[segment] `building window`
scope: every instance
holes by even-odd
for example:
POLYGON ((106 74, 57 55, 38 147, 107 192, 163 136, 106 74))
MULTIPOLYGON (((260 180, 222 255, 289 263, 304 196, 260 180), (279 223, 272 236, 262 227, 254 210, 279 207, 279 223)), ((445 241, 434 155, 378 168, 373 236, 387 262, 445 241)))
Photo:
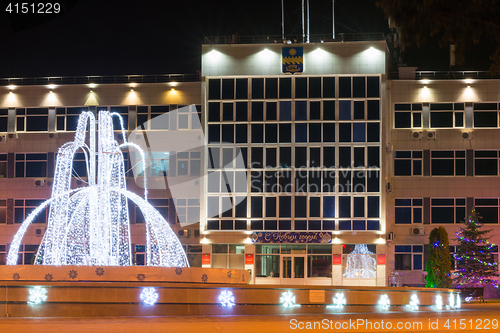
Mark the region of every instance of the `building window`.
POLYGON ((491 127, 495 128, 498 127, 498 103, 474 103, 473 107, 474 111, 474 127, 477 128, 491 127))
POLYGON ((430 128, 454 128, 454 122, 453 103, 430 103, 430 128))
MULTIPOLYGON (((111 106, 109 109, 110 113, 114 112, 119 114, 123 120, 123 128, 125 131, 128 130, 128 106, 111 106)), ((121 123, 119 117, 115 116, 112 117, 114 131, 120 131, 122 130, 121 123)))
MULTIPOLYGON (((15 199, 14 202, 15 209, 14 214, 14 219, 15 223, 23 223, 32 211, 33 211, 45 201, 45 199, 39 200, 41 199, 15 199)), ((46 207, 36 215, 32 223, 47 223, 47 207, 46 207)))
MULTIPOLYGON (((498 198, 475 198, 475 207, 477 211, 482 218, 479 223, 499 223, 498 210, 498 198)), ((465 216, 462 218, 466 218, 465 216)))
POLYGON ((494 176, 498 175, 498 150, 474 150, 474 172, 475 176, 486 176, 490 175, 494 176))
MULTIPOLYGON (((149 199, 149 203, 158 211, 167 222, 175 224, 175 221, 169 221, 169 199, 149 199)), ((135 209, 135 222, 138 223, 143 223, 145 222, 143 213, 134 203, 135 209)))
POLYGON ((394 108, 395 114, 395 128, 422 128, 422 106, 421 102, 416 104, 395 104, 394 108))
POLYGON ((422 223, 422 199, 395 199, 395 224, 401 224, 422 223))
POLYGON ((6 178, 7 176, 7 154, 0 154, 0 178, 6 178))
POLYGON ((56 108, 56 131, 76 131, 79 117, 82 112, 87 112, 89 107, 70 107, 66 108, 56 108))
POLYGON ((15 156, 16 161, 15 166, 15 178, 26 177, 37 177, 42 178, 47 177, 47 153, 16 153, 15 156))
POLYGON ((308 278, 315 277, 322 277, 331 278, 332 274, 332 245, 307 245, 307 264, 308 278))
POLYGON ((8 109, 0 109, 0 132, 7 132, 8 128, 8 109))
POLYGON ((451 199, 441 198, 432 198, 431 201, 431 223, 437 223, 441 224, 448 223, 461 223, 464 219, 466 215, 466 207, 465 198, 460 198, 456 199, 450 198, 451 199))
POLYGON ((465 176, 466 163, 465 158, 465 150, 455 151, 446 151, 440 150, 438 151, 431 151, 431 176, 465 176))
POLYGON ((0 265, 6 265, 7 257, 7 245, 2 245, 4 244, 0 245, 0 265))
POLYGON ((135 245, 135 265, 142 266, 146 265, 146 245, 135 245))
POLYGON ((198 223, 200 219, 200 203, 199 199, 176 199, 176 210, 178 223, 185 224, 185 223, 190 224, 198 223))
POLYGON ((20 245, 19 251, 18 254, 18 258, 17 265, 31 265, 35 263, 35 257, 38 250, 39 245, 20 245))
POLYGON ((7 221, 7 200, 3 199, 0 199, 0 224, 6 223, 7 221))
POLYGON ((212 244, 212 253, 213 261, 212 268, 235 269, 244 269, 244 244, 212 244))
MULTIPOLYGON (((145 162, 148 172, 148 176, 153 177, 163 177, 168 176, 169 168, 169 152, 151 152, 146 154, 145 153, 146 162, 145 162)), ((135 162, 137 170, 137 176, 144 176, 144 166, 140 154, 136 152, 134 156, 135 156, 135 162)))
POLYGON ((422 151, 394 151, 394 172, 395 176, 422 176, 422 151))
POLYGON ((48 131, 48 108, 29 108, 27 109, 16 109, 16 131, 21 132, 44 132, 48 131))
POLYGON ((280 277, 280 245, 271 245, 255 245, 255 277, 280 277))
POLYGON ((423 270, 423 245, 395 245, 395 270, 423 270))
POLYGON ((185 250, 186 255, 188 259, 189 265, 191 267, 202 267, 202 246, 200 245, 185 245, 187 246, 183 246, 185 250))

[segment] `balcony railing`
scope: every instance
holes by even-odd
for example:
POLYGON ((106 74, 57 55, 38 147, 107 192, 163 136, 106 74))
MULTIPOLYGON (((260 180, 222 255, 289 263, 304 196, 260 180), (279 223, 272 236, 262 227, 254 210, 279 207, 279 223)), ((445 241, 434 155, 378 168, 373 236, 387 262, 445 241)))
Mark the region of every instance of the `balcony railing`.
POLYGON ((469 79, 500 79, 500 73, 498 73, 487 71, 413 71, 405 72, 404 73, 394 72, 389 72, 389 79, 396 80, 426 80, 446 80, 469 79))
POLYGON ((0 86, 13 85, 44 85, 53 84, 60 85, 83 84, 109 84, 132 83, 152 83, 175 82, 195 82, 201 80, 200 75, 196 74, 163 74, 159 75, 128 75, 106 76, 87 76, 65 77, 43 77, 21 78, 0 78, 0 86))
MULTIPOLYGON (((255 36, 243 36, 234 35, 230 36, 206 36, 204 44, 256 44, 279 43, 300 43, 305 42, 305 38, 301 35, 286 35, 283 40, 281 35, 255 36)), ((332 34, 316 34, 310 35, 310 43, 335 42, 366 41, 378 41, 385 40, 385 37, 383 33, 340 33, 335 35, 334 39, 332 34)))

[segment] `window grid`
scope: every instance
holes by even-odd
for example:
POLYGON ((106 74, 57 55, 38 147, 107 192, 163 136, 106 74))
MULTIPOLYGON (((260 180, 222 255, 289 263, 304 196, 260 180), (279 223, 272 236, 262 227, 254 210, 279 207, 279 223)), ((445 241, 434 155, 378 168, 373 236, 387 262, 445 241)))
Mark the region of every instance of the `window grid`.
POLYGON ((395 270, 423 270, 423 245, 395 245, 395 270))

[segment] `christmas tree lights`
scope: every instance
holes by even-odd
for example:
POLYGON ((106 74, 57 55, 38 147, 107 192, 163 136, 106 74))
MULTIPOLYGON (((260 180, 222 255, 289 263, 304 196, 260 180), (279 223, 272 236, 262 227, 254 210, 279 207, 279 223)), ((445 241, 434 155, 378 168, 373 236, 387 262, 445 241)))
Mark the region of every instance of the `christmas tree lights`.
POLYGON ((459 284, 458 288, 471 287, 483 287, 487 284, 491 284, 498 289, 499 285, 497 279, 499 275, 497 270, 498 264, 494 259, 493 253, 497 245, 489 243, 489 239, 483 236, 492 230, 481 230, 482 224, 478 222, 481 217, 473 208, 471 215, 464 222, 464 227, 459 230, 456 234, 458 243, 456 247, 456 252, 454 255, 457 265, 457 269, 453 282, 459 284))
POLYGON ((180 267, 190 266, 181 244, 165 219, 147 201, 147 187, 145 182, 144 199, 126 189, 126 184, 123 153, 120 148, 129 147, 138 149, 144 164, 144 154, 138 146, 132 143, 128 143, 123 125, 123 120, 119 114, 99 111, 98 130, 96 132, 96 121, 92 112, 83 112, 79 118, 74 141, 67 143, 60 147, 58 152, 51 198, 40 205, 25 220, 13 238, 7 260, 7 265, 16 265, 19 246, 28 227, 34 219, 46 206, 50 205, 46 232, 37 253, 35 264, 52 265, 76 265, 127 266, 132 265, 132 255, 130 235, 130 225, 127 198, 135 203, 143 214, 146 227, 146 264, 153 266, 180 267), (72 175, 74 154, 81 149, 85 155, 88 180, 88 187, 70 189, 72 175), (124 143, 120 146, 114 138, 112 116, 118 116, 124 143), (87 125, 89 129, 88 146, 86 142, 87 125))

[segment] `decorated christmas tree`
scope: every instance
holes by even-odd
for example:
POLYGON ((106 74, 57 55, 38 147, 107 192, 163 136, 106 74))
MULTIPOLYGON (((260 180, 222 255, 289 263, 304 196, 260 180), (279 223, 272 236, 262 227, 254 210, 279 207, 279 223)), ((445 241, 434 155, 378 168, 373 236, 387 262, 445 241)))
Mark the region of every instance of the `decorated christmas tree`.
POLYGON ((451 266, 451 257, 449 249, 449 241, 447 232, 443 226, 432 230, 429 237, 429 256, 426 263, 426 270, 427 274, 426 281, 426 287, 431 288, 451 288, 452 284, 452 280, 450 276, 451 266))
POLYGON ((458 287, 484 287, 485 284, 491 283, 498 289, 498 281, 494 279, 498 277, 497 264, 492 253, 497 246, 489 243, 489 237, 483 237, 491 230, 481 230, 483 226, 478 220, 482 218, 476 212, 473 208, 471 215, 464 222, 465 226, 456 233, 458 243, 454 257, 457 263, 457 273, 452 282, 459 284, 458 287))

